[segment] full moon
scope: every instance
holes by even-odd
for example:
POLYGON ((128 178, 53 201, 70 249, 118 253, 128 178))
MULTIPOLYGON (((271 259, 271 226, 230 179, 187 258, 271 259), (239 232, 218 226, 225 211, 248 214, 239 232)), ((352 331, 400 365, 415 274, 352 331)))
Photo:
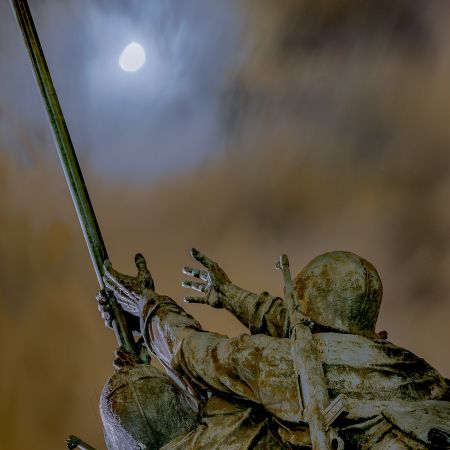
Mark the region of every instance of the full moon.
POLYGON ((124 48, 119 58, 119 64, 121 68, 125 71, 130 72, 135 72, 142 68, 145 63, 146 59, 146 54, 144 48, 139 44, 135 42, 132 42, 124 48))

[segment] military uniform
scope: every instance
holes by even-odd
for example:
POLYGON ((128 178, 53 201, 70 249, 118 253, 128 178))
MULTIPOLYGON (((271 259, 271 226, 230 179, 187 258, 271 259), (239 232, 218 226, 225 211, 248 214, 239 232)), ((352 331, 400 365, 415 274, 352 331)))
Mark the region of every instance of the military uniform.
MULTIPOLYGON (((245 299, 240 305, 240 318, 255 333, 273 333, 274 337, 263 334, 243 335, 231 339, 217 334, 202 331, 200 325, 177 305, 166 297, 147 307, 142 322, 142 331, 151 350, 173 375, 184 382, 204 400, 201 424, 182 440, 165 445, 164 449, 270 449, 308 446, 307 426, 302 422, 302 413, 297 394, 297 380, 290 352, 290 341, 285 335, 287 329, 283 302, 265 293, 259 296, 240 290, 245 299)), ((331 398, 344 393, 350 400, 350 413, 341 425, 343 436, 351 437, 352 448, 387 448, 387 442, 392 441, 395 449, 411 448, 416 449, 427 448, 425 444, 403 433, 383 415, 383 411, 394 405, 411 404, 412 400, 424 408, 422 401, 437 400, 446 398, 448 389, 445 379, 421 358, 388 342, 351 334, 324 332, 314 335, 323 365, 331 398)), ((439 421, 450 420, 450 413, 446 404, 447 412, 439 421)))
MULTIPOLYGON (((174 439, 161 448, 165 450, 185 449, 189 450, 306 449, 311 447, 309 430, 306 422, 301 398, 305 387, 297 374, 295 346, 289 336, 290 326, 284 301, 267 293, 256 295, 233 285, 220 267, 213 261, 193 249, 192 254, 208 271, 186 268, 184 272, 205 282, 187 282, 183 285, 206 293, 205 299, 189 297, 189 300, 226 308, 250 329, 251 334, 231 338, 202 330, 200 324, 173 301, 154 292, 150 275, 145 265, 138 265, 138 278, 129 277, 112 270, 106 270, 107 286, 113 289, 122 306, 140 318, 141 333, 149 351, 157 357, 174 380, 198 399, 201 405, 201 420, 197 427, 184 437, 174 439)), ((348 252, 331 252, 315 258, 296 276, 297 308, 311 321, 314 352, 322 365, 327 390, 331 400, 342 394, 347 400, 347 414, 336 423, 347 449, 420 450, 430 448, 450 448, 450 410, 448 382, 428 362, 381 338, 374 330, 382 297, 382 284, 375 267, 363 258, 348 252)))

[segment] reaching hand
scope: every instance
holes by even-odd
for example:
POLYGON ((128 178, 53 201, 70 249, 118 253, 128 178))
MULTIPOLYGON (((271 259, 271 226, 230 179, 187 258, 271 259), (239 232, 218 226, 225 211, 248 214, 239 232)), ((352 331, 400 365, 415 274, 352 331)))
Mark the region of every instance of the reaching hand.
POLYGON ((203 303, 218 308, 222 307, 221 297, 223 293, 223 287, 226 285, 231 284, 231 281, 223 270, 217 263, 193 248, 191 251, 191 255, 194 259, 202 264, 207 270, 204 270, 186 267, 182 270, 184 274, 192 276, 204 282, 190 281, 186 281, 182 283, 183 287, 192 289, 199 292, 207 294, 205 297, 194 297, 188 296, 183 299, 189 303, 203 303))
POLYGON ((134 354, 129 352, 125 350, 121 347, 117 348, 115 352, 115 357, 113 363, 114 369, 119 370, 123 368, 136 366, 145 363, 149 363, 150 359, 148 354, 143 344, 143 340, 142 338, 136 342, 136 345, 139 350, 139 354, 134 354))
MULTIPOLYGON (((102 319, 107 327, 112 329, 113 327, 114 314, 111 305, 111 297, 115 298, 114 297, 113 293, 108 293, 108 289, 103 289, 98 291, 96 297, 98 308, 101 314, 102 319)), ((123 316, 125 319, 129 328, 134 333, 140 333, 140 322, 138 317, 127 312, 128 311, 123 310, 123 316)))
POLYGON ((145 258, 140 254, 136 254, 135 261, 138 271, 137 277, 122 274, 112 268, 111 264, 108 259, 104 265, 104 281, 107 288, 113 291, 114 295, 121 306, 126 312, 139 317, 145 304, 149 299, 156 298, 157 294, 155 293, 153 280, 151 275, 147 268, 145 258))
POLYGON ((108 298, 108 294, 106 289, 101 289, 103 290, 98 291, 96 297, 97 305, 105 324, 109 328, 113 328, 112 324, 114 319, 113 314, 111 310, 110 299, 108 298))

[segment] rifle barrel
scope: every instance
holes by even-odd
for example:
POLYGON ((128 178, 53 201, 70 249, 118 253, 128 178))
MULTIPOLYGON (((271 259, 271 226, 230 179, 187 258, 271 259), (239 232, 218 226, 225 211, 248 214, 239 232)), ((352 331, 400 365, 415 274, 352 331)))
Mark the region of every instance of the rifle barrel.
MULTIPOLYGON (((77 158, 63 114, 40 42, 27 0, 10 0, 18 24, 23 36, 40 90, 47 110, 48 116, 55 140, 60 160, 83 233, 100 287, 104 289, 103 276, 103 263, 108 257, 104 243, 77 158)), ((115 299, 110 299, 114 317, 113 328, 119 344, 129 351, 134 351, 134 341, 127 327, 126 321, 115 299)))

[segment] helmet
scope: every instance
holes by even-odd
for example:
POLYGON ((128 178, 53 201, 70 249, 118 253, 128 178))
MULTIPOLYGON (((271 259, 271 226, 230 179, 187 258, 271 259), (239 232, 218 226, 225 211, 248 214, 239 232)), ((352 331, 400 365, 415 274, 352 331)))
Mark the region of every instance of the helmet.
POLYGON ((377 271, 371 263, 354 253, 343 251, 335 251, 320 255, 312 260, 295 278, 295 288, 299 298, 301 311, 319 325, 342 332, 362 335, 371 338, 379 337, 375 332, 375 325, 377 320, 382 297, 382 284, 377 271))
POLYGON ((197 416, 197 411, 190 398, 164 373, 149 364, 138 364, 124 367, 115 372, 105 385, 101 394, 100 403, 100 412, 103 424, 105 441, 108 450, 157 450, 176 437, 186 434, 196 426, 197 416))

